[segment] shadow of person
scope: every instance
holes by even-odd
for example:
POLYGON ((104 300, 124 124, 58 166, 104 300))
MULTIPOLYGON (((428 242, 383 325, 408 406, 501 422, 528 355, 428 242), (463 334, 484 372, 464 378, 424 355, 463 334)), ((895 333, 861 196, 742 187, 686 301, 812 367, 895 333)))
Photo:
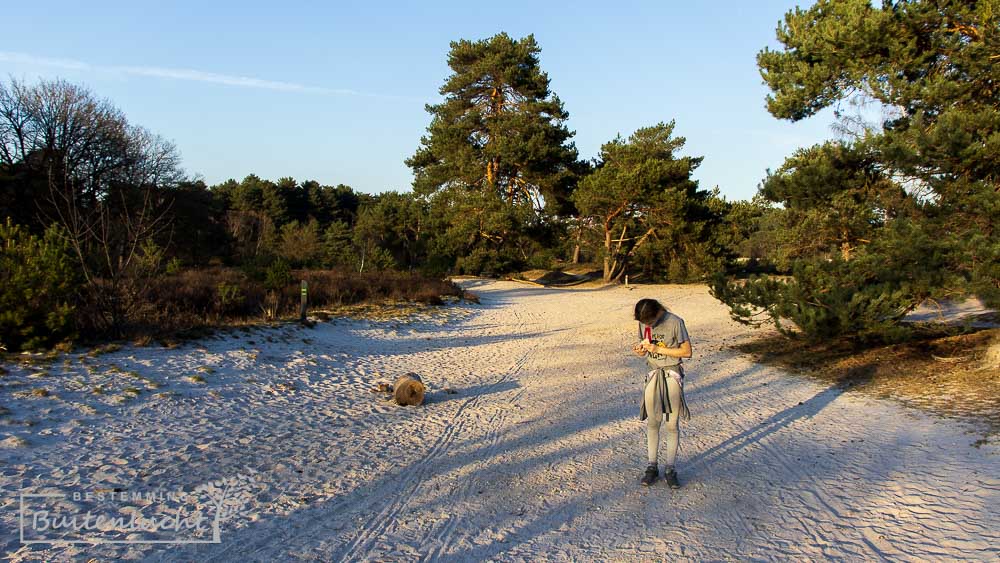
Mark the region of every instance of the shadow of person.
POLYGON ((759 442, 766 437, 785 428, 797 420, 811 418, 817 414, 839 396, 842 391, 835 385, 818 392, 812 397, 789 407, 773 415, 766 420, 737 434, 693 457, 685 465, 690 471, 710 466, 715 462, 741 450, 748 446, 759 442))

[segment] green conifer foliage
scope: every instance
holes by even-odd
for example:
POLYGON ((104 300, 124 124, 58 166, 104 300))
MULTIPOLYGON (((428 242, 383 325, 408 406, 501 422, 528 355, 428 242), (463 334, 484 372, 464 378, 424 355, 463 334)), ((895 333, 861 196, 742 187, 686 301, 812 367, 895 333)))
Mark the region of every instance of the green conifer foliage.
POLYGON ((974 293, 993 305, 1000 305, 1000 35, 1000 1, 885 1, 875 5, 866 0, 819 0, 812 8, 789 11, 776 33, 784 49, 763 51, 757 56, 763 78, 771 90, 767 107, 778 119, 800 120, 852 99, 864 98, 887 110, 883 121, 856 133, 854 139, 800 150, 763 183, 761 193, 767 200, 785 205, 785 250, 791 261, 791 278, 754 278, 745 283, 717 279, 715 294, 731 305, 734 317, 747 323, 767 317, 777 324, 790 319, 805 335, 816 338, 843 336, 865 339, 894 338, 906 333, 899 320, 927 297, 974 293))
POLYGON ((42 237, 31 235, 8 219, 5 224, 0 224, 0 346, 10 351, 39 348, 73 337, 75 309, 73 305, 80 283, 68 245, 56 226, 51 226, 42 237))
POLYGON ((438 254, 467 255, 480 248, 479 254, 497 252, 508 260, 526 259, 524 236, 541 216, 569 211, 569 196, 576 177, 578 153, 570 139, 573 135, 564 124, 568 116, 560 99, 549 90, 549 77, 541 70, 538 56, 541 50, 532 35, 519 40, 502 33, 484 40, 452 42, 447 62, 452 72, 440 90, 445 99, 441 103, 426 106, 433 119, 415 154, 405 162, 415 171, 414 192, 420 196, 439 200, 432 207, 446 214, 441 218, 447 228, 438 244, 438 254))
POLYGON ((672 135, 676 124, 672 121, 638 129, 627 140, 620 137, 602 146, 600 162, 595 171, 583 180, 573 196, 574 202, 583 217, 593 224, 599 234, 605 281, 619 279, 626 272, 630 259, 645 248, 651 248, 659 259, 655 264, 662 272, 660 277, 667 277, 670 267, 681 273, 672 275, 683 278, 689 267, 699 267, 701 261, 713 254, 707 246, 711 226, 718 219, 708 207, 709 192, 699 189, 697 182, 691 179, 691 175, 703 158, 678 155, 686 142, 685 138, 672 135))

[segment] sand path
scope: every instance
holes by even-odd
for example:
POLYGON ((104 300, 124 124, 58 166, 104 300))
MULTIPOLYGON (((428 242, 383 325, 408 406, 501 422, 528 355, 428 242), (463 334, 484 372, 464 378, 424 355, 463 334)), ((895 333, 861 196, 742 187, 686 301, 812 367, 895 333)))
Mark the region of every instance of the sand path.
MULTIPOLYGON (((57 409, 22 435, 32 445, 4 451, 12 456, 2 467, 4 492, 100 482, 136 486, 186 486, 237 473, 255 472, 263 489, 244 518, 223 529, 220 544, 163 548, 144 546, 20 547, 9 534, 7 550, 20 560, 86 555, 178 560, 576 560, 717 560, 835 558, 858 560, 997 559, 1000 555, 1000 459, 997 446, 972 447, 968 428, 887 402, 837 390, 758 365, 729 347, 751 334, 727 318, 726 310, 699 286, 650 286, 639 289, 549 290, 503 282, 468 281, 484 302, 466 316, 409 323, 348 321, 274 332, 269 343, 259 334, 205 342, 203 347, 173 350, 127 349, 97 359, 153 378, 178 395, 170 401, 143 400, 129 406, 102 409, 82 423, 57 409), (635 330, 630 305, 641 296, 661 298, 686 320, 695 347, 687 390, 694 419, 682 429, 681 490, 637 484, 644 465, 644 424, 637 420, 642 361, 625 353, 635 330), (432 387, 428 403, 421 408, 396 408, 366 390, 372 380, 406 371, 422 373, 432 387), (205 385, 184 384, 179 378, 201 366, 212 366, 205 385)), ((68 389, 56 392, 66 404, 86 401, 68 389)), ((3 524, 14 525, 8 502, 3 524)))

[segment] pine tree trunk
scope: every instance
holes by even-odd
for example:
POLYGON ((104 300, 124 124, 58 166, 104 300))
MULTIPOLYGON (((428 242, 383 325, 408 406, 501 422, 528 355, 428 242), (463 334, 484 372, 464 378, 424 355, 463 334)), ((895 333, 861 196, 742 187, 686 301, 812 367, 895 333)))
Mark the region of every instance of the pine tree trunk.
POLYGON ((619 282, 625 273, 626 269, 623 267, 619 269, 617 273, 613 276, 611 281, 618 282, 619 282))
POLYGON ((610 226, 605 226, 605 247, 603 267, 603 280, 610 283, 612 274, 611 269, 611 245, 612 243, 610 226))
POLYGON ((575 246, 574 247, 572 262, 574 264, 579 264, 581 245, 582 227, 578 227, 578 229, 575 246))

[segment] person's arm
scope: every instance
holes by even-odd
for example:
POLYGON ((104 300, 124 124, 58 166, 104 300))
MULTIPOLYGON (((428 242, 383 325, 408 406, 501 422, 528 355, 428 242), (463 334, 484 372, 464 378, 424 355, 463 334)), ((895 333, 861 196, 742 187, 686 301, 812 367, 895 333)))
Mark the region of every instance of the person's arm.
POLYGON ((676 348, 660 347, 647 342, 643 342, 642 347, 646 352, 661 354, 667 356, 677 358, 690 358, 692 355, 692 349, 690 341, 684 341, 676 348))

